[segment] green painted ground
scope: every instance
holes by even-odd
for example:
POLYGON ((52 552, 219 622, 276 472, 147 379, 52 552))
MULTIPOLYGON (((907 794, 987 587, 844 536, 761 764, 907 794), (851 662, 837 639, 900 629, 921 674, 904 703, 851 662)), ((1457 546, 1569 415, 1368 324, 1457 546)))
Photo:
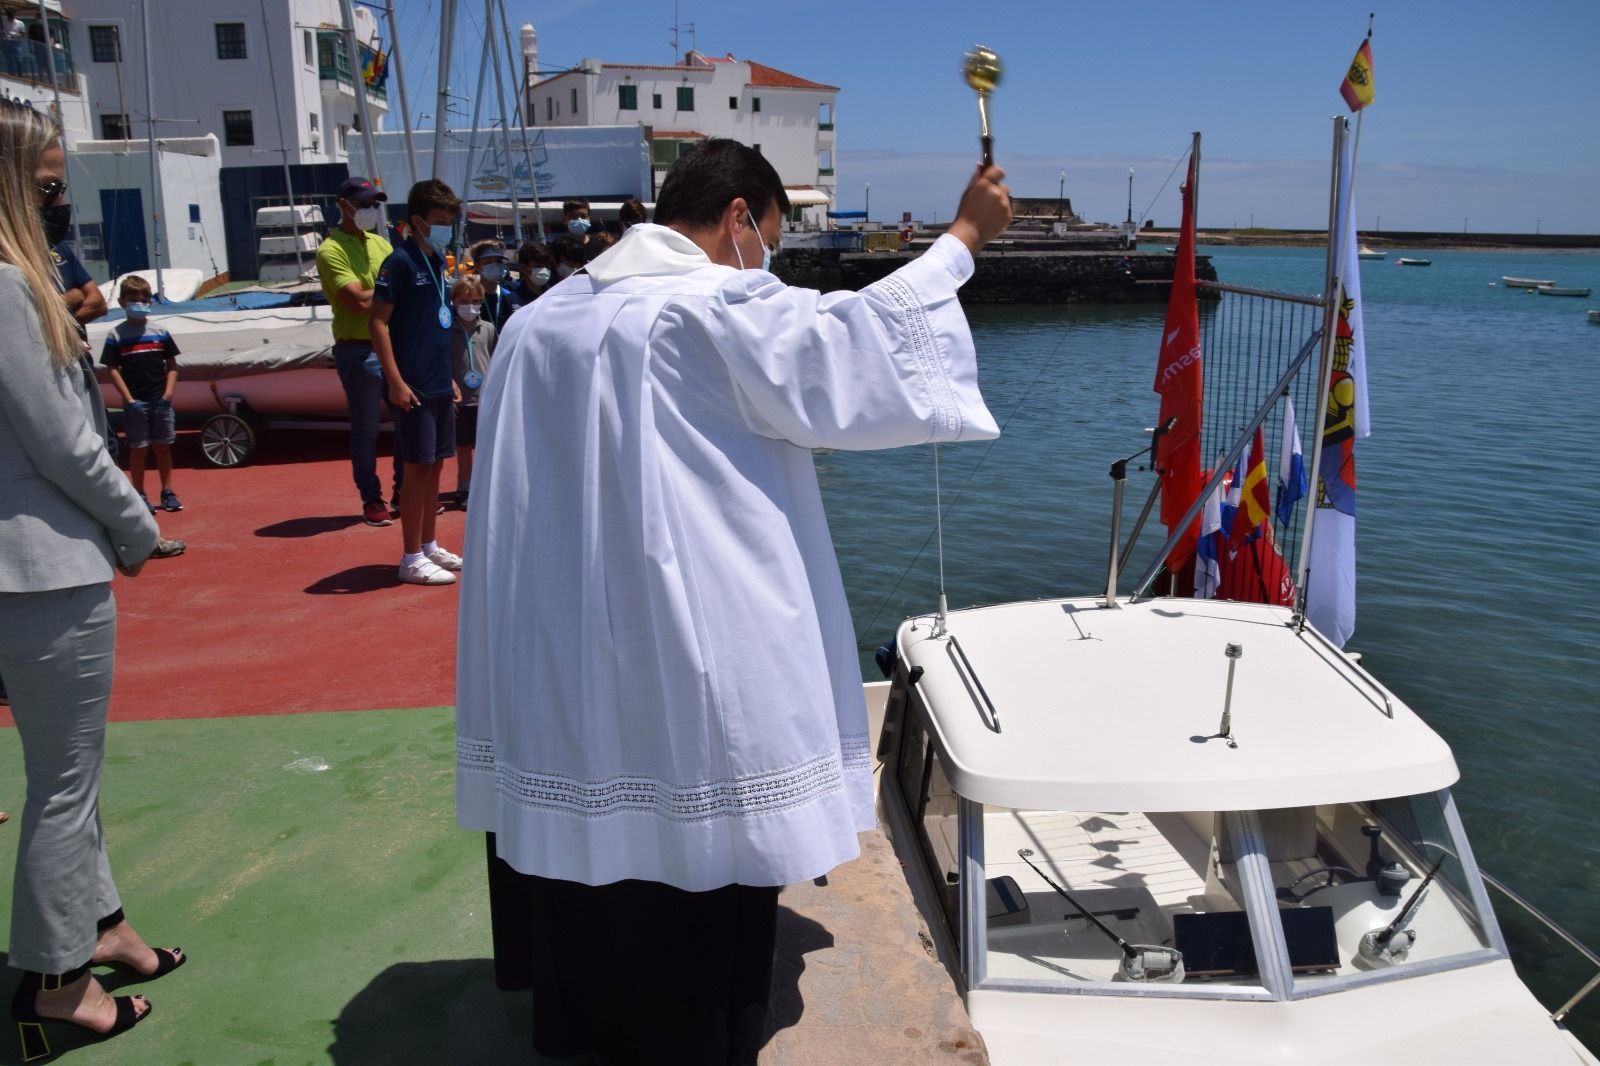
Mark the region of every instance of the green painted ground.
MULTIPOLYGON (((157 982, 132 988, 150 995, 155 1014, 132 1032, 104 1044, 82 1046, 64 1057, 69 1064, 274 1066, 530 1061, 531 1008, 525 995, 503 994, 493 987, 482 836, 454 828, 454 722, 448 708, 116 724, 111 727, 102 800, 113 868, 129 917, 152 944, 180 944, 192 957, 187 966, 157 982)), ((16 732, 0 728, 0 805, 14 816, 0 831, 0 929, 7 929, 23 777, 16 732)), ((0 1066, 21 1061, 14 1027, 0 1033, 0 1066)), ((50 1029, 51 1046, 59 1052, 80 1043, 59 1025, 50 1029)), ((9 1004, 16 971, 0 971, 0 1005, 9 1004)))

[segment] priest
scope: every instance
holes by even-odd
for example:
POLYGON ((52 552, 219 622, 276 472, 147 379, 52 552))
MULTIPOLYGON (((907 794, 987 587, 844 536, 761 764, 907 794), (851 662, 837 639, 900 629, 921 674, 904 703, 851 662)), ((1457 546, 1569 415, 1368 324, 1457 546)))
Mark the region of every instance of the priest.
POLYGON ((789 206, 779 175, 755 149, 713 138, 680 159, 664 181, 654 217, 509 321, 483 387, 459 613, 457 709, 458 824, 492 833, 499 857, 533 882, 534 1047, 550 1058, 594 1053, 602 1062, 753 1062, 764 1033, 779 886, 815 878, 858 855, 857 833, 875 827, 870 742, 853 629, 813 467, 812 448, 867 449, 994 438, 999 431, 981 396, 973 341, 957 297, 980 248, 1010 223, 1009 195, 998 167, 980 168, 963 193, 955 220, 924 255, 862 291, 825 294, 786 285, 769 271, 789 206))

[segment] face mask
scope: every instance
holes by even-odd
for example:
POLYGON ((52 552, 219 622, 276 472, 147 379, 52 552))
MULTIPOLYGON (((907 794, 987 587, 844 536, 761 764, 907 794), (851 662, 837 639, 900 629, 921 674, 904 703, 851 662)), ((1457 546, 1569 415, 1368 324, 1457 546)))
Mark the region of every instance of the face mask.
POLYGON ((477 304, 459 304, 455 306, 455 312, 458 318, 465 322, 470 323, 475 321, 480 317, 481 309, 481 305, 477 304))
POLYGON ((548 285, 551 279, 551 272, 549 268, 539 267, 532 272, 532 280, 541 285, 548 285))
POLYGON ((567 264, 558 264, 556 271, 556 277, 559 279, 564 279, 571 275, 573 268, 567 264))
POLYGON ((136 318, 142 319, 148 317, 151 311, 152 304, 145 302, 134 302, 123 305, 127 317, 131 319, 136 318))
POLYGON ((383 214, 382 209, 376 206, 358 208, 354 214, 354 223, 360 230, 369 231, 377 229, 383 221, 383 214))
POLYGON ((52 247, 66 239, 70 232, 72 211, 71 204, 59 204, 40 208, 40 216, 45 232, 46 242, 52 247))
POLYGON ((480 276, 486 281, 493 283, 499 283, 505 275, 505 268, 503 264, 497 263, 483 264, 479 271, 480 276))
POLYGON ((427 232, 427 242, 435 252, 443 256, 454 236, 454 227, 448 223, 441 225, 429 225, 427 232))
POLYGON ((581 217, 570 220, 567 224, 567 229, 572 235, 579 236, 583 236, 587 234, 591 227, 591 222, 587 219, 581 217))

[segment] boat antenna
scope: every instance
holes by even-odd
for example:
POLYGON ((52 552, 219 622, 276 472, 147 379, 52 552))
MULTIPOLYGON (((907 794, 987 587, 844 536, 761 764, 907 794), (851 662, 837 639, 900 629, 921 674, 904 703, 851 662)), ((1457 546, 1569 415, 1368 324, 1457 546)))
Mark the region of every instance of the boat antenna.
POLYGON ((948 609, 945 585, 944 552, 942 529, 943 511, 940 478, 939 451, 939 442, 933 442, 933 460, 936 518, 937 556, 938 568, 938 609, 932 636, 936 639, 941 638, 946 634, 948 609))
POLYGON ((1133 945, 1119 935, 1079 902, 1032 861, 1033 849, 1022 848, 1017 851, 1018 856, 1057 893, 1069 902, 1097 929, 1116 943, 1123 955, 1122 973, 1131 980, 1153 980, 1182 981, 1184 974, 1181 951, 1157 945, 1133 945))
POLYGON ((1362 936, 1358 944, 1357 953, 1363 959, 1371 963, 1392 964, 1404 962, 1416 940, 1416 931, 1404 927, 1411 918, 1422 895, 1442 867, 1446 857, 1442 854, 1421 882, 1406 901, 1393 921, 1383 928, 1370 931, 1362 936))
POLYGON ((1423 893, 1440 870, 1447 856, 1441 855, 1423 880, 1412 893, 1394 920, 1374 938, 1379 946, 1388 944, 1410 918, 1423 893))

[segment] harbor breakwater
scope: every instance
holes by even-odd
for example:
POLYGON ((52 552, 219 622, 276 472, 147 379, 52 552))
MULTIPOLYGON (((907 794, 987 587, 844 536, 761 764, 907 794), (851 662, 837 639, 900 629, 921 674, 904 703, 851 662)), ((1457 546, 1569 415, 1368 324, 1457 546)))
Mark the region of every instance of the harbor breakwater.
MULTIPOLYGON (((1164 303, 1168 298, 1176 259, 1172 254, 1155 252, 1022 250, 987 249, 979 254, 977 269, 960 293, 963 304, 1014 305, 1164 303)), ((785 249, 775 257, 774 270, 786 283, 825 291, 858 290, 878 280, 920 255, 920 248, 891 252, 844 252, 828 249, 785 249)), ((1209 256, 1196 255, 1196 274, 1201 280, 1217 280, 1209 256)))

